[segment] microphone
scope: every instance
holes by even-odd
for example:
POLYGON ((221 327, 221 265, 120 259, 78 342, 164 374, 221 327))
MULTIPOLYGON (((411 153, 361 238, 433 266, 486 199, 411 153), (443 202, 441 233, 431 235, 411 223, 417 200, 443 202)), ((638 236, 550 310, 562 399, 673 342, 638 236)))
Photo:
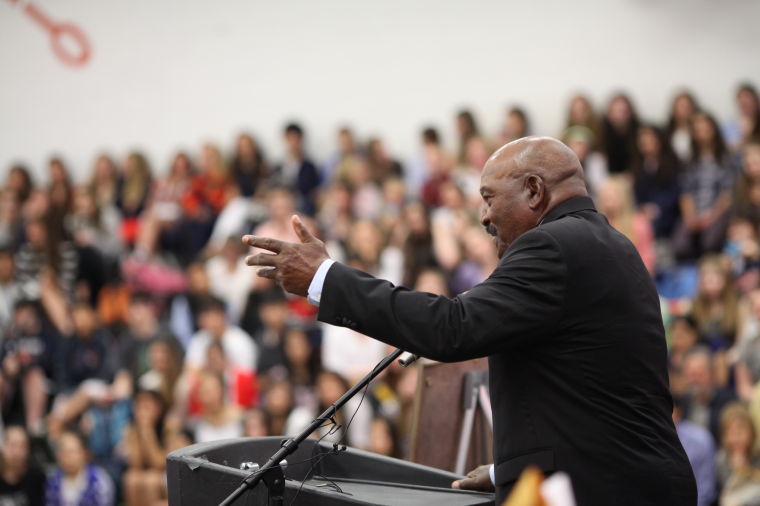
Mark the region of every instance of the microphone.
POLYGON ((409 352, 403 352, 399 358, 398 363, 403 367, 407 367, 413 363, 420 358, 418 355, 413 354, 409 352))

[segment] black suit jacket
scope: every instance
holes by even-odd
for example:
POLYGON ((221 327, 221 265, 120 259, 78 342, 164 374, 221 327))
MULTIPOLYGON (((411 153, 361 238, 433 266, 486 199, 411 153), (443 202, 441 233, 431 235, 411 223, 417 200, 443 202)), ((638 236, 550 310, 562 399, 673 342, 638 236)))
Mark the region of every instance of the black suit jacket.
POLYGON ((569 474, 579 505, 692 505, 697 502, 694 476, 671 419, 672 401, 668 388, 665 339, 656 290, 634 246, 596 211, 589 197, 574 197, 552 209, 540 225, 516 239, 487 280, 454 299, 399 288, 339 263, 329 269, 322 292, 319 319, 327 323, 342 325, 408 351, 440 361, 459 361, 488 355, 494 427, 495 475, 499 504, 526 465, 536 465, 546 473, 561 470, 569 474))

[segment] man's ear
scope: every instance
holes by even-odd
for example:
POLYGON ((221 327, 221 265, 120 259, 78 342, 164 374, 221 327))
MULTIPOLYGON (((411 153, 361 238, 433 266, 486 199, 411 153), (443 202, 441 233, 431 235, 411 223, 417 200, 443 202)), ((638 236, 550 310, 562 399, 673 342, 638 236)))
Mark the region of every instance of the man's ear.
POLYGON ((546 186, 540 175, 532 174, 527 176, 525 186, 526 184, 526 190, 528 194, 528 204, 531 209, 535 210, 541 205, 544 199, 546 186))

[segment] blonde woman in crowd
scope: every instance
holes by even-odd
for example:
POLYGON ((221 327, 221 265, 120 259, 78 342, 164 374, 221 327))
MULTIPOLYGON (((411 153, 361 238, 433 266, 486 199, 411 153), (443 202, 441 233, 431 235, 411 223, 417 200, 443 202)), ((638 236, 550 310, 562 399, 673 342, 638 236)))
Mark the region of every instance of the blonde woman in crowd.
POLYGON ((623 176, 612 176, 601 187, 597 204, 599 211, 605 215, 612 226, 629 238, 636 248, 650 274, 654 274, 656 266, 654 235, 651 223, 645 214, 636 210, 631 185, 627 177, 623 176))
POLYGON ((727 506, 757 504, 753 502, 760 496, 760 456, 755 448, 757 430, 752 421, 749 411, 746 406, 740 403, 733 403, 727 405, 721 414, 720 422, 721 434, 721 447, 717 456, 717 471, 719 484, 721 489, 721 505, 727 506))

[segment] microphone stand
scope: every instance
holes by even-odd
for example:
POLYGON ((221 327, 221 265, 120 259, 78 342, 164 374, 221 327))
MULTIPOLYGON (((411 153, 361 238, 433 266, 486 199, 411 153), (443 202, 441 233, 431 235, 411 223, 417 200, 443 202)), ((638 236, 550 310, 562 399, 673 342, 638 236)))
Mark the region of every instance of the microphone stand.
MULTIPOLYGON (((368 374, 358 382, 320 415, 311 422, 309 426, 298 435, 292 438, 283 441, 279 450, 269 458, 267 462, 256 471, 248 475, 240 485, 222 502, 219 506, 229 506, 247 490, 254 487, 263 480, 269 491, 269 505, 278 506, 282 505, 285 486, 285 480, 282 468, 280 464, 284 459, 298 448, 299 444, 309 437, 313 432, 330 419, 353 397, 394 361, 404 353, 401 349, 397 349, 388 355, 368 374)), ((418 358, 412 354, 413 359, 408 358, 401 364, 405 367, 418 358)))

